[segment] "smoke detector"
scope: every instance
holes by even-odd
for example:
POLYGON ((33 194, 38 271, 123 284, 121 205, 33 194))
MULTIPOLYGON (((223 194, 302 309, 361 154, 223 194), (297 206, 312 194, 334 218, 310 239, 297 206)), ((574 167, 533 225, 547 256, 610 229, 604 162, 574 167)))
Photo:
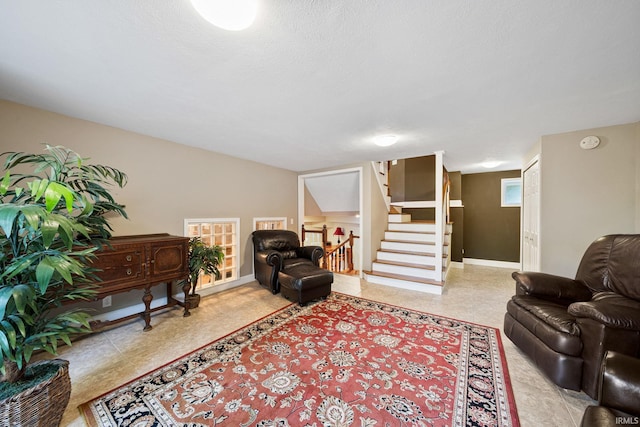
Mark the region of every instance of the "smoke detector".
POLYGON ((600 142, 600 141, 599 137, 595 136, 587 136, 581 140, 579 144, 580 148, 587 150, 593 149, 599 146, 600 142))

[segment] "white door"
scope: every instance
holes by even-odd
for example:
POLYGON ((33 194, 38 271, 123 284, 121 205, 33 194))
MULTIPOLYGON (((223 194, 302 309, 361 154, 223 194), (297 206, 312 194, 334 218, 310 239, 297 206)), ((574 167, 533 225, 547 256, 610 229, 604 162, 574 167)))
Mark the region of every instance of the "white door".
POLYGON ((523 194, 522 217, 522 270, 527 271, 540 271, 540 249, 539 244, 540 238, 539 234, 540 214, 540 174, 539 161, 537 158, 523 171, 523 194))

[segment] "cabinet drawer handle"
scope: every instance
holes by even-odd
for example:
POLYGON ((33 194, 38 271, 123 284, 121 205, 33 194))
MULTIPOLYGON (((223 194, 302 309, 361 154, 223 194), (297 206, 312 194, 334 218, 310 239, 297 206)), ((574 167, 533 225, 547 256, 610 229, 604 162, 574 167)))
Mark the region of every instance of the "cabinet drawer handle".
POLYGON ((126 257, 126 261, 130 261, 129 262, 132 260, 132 256, 131 255, 127 255, 126 257))
POLYGON ((129 267, 126 271, 127 276, 128 275, 131 275, 132 273, 132 271, 129 267))

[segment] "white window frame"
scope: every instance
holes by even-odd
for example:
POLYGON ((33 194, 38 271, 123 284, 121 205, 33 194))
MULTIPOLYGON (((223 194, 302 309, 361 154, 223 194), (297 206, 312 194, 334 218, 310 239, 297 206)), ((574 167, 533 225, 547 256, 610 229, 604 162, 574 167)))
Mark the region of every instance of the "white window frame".
POLYGON ((519 176, 518 178, 505 178, 501 179, 501 207, 520 207, 522 203, 522 180, 519 176), (518 201, 507 200, 507 189, 510 187, 515 187, 516 185, 519 189, 519 197, 518 201))
POLYGON ((257 218, 253 218, 253 231, 257 230, 257 226, 259 222, 276 222, 281 221, 283 225, 283 230, 287 230, 287 218, 285 217, 259 217, 257 218))
POLYGON ((198 282, 198 289, 204 289, 217 286, 222 284, 232 282, 238 280, 240 276, 240 218, 188 218, 184 220, 184 235, 188 237, 192 237, 189 232, 189 226, 196 224, 200 225, 204 223, 211 224, 213 228, 217 224, 227 224, 232 223, 235 227, 235 231, 233 234, 233 242, 229 245, 223 245, 226 246, 232 246, 234 255, 234 263, 232 267, 233 275, 228 278, 224 276, 224 272, 228 270, 224 263, 226 263, 227 258, 225 252, 225 260, 223 260, 223 266, 219 269, 222 275, 222 277, 218 280, 202 283, 202 276, 198 282))

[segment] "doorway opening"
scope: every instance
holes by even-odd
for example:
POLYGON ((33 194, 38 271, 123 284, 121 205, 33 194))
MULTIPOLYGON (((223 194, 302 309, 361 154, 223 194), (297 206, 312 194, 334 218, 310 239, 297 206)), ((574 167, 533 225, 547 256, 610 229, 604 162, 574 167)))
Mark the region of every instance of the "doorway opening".
POLYGON ((323 267, 338 273, 355 275, 362 277, 363 254, 362 249, 362 223, 363 195, 362 167, 299 175, 298 180, 298 222, 300 226, 299 232, 303 245, 323 245, 325 250, 325 256, 321 262, 323 267))

